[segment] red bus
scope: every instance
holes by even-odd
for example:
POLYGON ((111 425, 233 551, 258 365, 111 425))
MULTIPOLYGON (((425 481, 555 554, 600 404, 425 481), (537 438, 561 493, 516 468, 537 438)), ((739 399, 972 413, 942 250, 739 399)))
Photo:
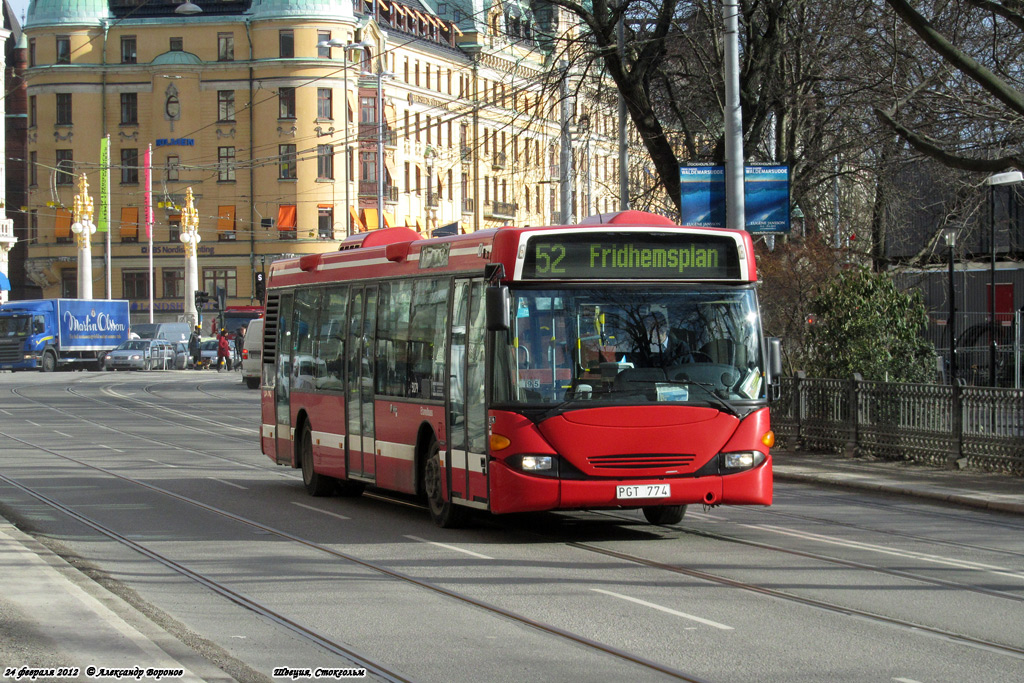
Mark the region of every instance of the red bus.
POLYGON ((595 217, 575 226, 510 227, 426 240, 406 227, 353 235, 335 252, 274 262, 268 280, 262 373, 261 448, 274 462, 301 469, 305 486, 311 495, 358 495, 366 485, 424 496, 438 526, 457 526, 470 508, 500 513, 551 510, 641 508, 648 522, 679 523, 688 504, 772 504, 772 484, 768 398, 781 364, 778 341, 762 337, 752 240, 747 232, 680 227, 657 215, 629 211, 595 217))
POLYGON ((220 329, 226 329, 228 339, 233 340, 238 330, 242 327, 247 327, 250 321, 264 316, 264 306, 227 306, 211 323, 211 334, 216 335, 220 329))

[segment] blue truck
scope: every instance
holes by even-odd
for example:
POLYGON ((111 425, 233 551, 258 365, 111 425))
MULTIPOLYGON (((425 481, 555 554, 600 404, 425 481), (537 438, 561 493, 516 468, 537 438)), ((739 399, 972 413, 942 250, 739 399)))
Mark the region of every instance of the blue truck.
POLYGON ((61 368, 101 369, 104 355, 127 339, 130 331, 129 301, 124 300, 45 299, 9 302, 0 306, 0 370, 20 370, 39 369, 48 373, 61 368))

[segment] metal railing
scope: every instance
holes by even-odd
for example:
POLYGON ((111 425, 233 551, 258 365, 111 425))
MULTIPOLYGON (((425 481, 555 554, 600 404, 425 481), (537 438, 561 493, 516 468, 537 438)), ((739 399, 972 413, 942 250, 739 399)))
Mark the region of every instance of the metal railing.
POLYGON ((848 380, 809 378, 798 372, 797 377, 783 378, 780 399, 772 403, 772 424, 780 448, 849 453, 949 467, 959 466, 1024 475, 1024 390, 940 384, 918 384, 866 381, 858 377, 848 380))

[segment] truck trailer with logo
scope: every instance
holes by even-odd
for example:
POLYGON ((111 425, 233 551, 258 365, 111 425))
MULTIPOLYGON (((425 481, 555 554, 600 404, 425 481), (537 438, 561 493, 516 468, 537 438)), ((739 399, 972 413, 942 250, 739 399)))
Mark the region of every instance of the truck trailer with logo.
POLYGON ((62 368, 89 369, 101 369, 104 354, 128 339, 130 328, 129 301, 120 300, 46 299, 9 302, 0 306, 0 370, 22 370, 39 369, 47 373, 62 368))

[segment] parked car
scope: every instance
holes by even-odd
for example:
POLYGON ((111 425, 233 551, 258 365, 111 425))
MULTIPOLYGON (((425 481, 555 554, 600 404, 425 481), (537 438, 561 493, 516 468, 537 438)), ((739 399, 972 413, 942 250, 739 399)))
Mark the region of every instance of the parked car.
POLYGON ((250 320, 245 337, 241 360, 242 378, 247 387, 251 389, 259 388, 261 379, 262 353, 264 318, 250 320))
MULTIPOLYGON (((217 356, 218 340, 215 338, 207 338, 202 340, 200 344, 201 360, 203 367, 213 369, 217 369, 217 356)), ((234 347, 233 343, 229 343, 232 360, 232 368, 238 368, 240 359, 234 347)))
POLYGON ((187 342, 172 342, 175 354, 174 369, 184 370, 191 366, 192 362, 192 358, 189 352, 187 342))
POLYGON ((104 366, 106 370, 138 370, 175 369, 175 350, 171 343, 165 340, 149 339, 129 339, 104 356, 104 366))

